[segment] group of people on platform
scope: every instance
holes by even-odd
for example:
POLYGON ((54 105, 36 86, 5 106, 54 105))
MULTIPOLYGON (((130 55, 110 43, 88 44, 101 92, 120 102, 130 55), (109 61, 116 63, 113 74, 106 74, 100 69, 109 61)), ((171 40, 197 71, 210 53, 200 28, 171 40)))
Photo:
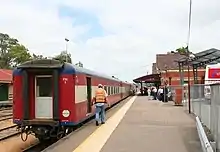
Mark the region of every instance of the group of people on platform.
POLYGON ((160 86, 157 90, 157 87, 153 86, 149 87, 144 87, 143 90, 143 94, 148 96, 150 100, 152 96, 153 98, 153 100, 158 100, 164 102, 168 102, 168 95, 169 97, 168 93, 169 94, 168 88, 165 86, 160 86))

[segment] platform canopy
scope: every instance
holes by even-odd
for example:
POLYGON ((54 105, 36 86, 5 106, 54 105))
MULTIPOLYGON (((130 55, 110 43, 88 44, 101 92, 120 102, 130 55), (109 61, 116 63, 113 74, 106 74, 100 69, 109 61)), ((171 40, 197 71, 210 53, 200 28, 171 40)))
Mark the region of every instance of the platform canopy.
POLYGON ((160 82, 160 74, 149 74, 151 75, 147 75, 134 79, 133 81, 136 83, 142 83, 140 82, 151 83, 160 82))
MULTIPOLYGON (((198 67, 202 67, 208 64, 213 64, 220 63, 220 50, 213 48, 208 50, 207 50, 194 54, 195 57, 189 60, 190 65, 198 67)), ((188 57, 184 57, 182 58, 177 61, 178 63, 182 63, 182 65, 187 65, 188 63, 188 57)))

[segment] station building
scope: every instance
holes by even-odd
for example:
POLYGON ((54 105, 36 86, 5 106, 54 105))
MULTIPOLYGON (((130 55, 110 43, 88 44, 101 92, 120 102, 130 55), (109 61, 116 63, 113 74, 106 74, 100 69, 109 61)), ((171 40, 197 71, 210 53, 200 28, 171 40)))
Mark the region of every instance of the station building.
POLYGON ((13 92, 12 76, 12 70, 0 69, 0 101, 5 101, 12 100, 13 92))
POLYGON ((139 83, 147 83, 149 82, 157 84, 156 86, 160 86, 160 85, 172 88, 173 94, 175 94, 175 100, 174 98, 175 105, 181 105, 183 100, 185 100, 182 98, 187 98, 188 90, 187 91, 188 81, 190 81, 190 84, 204 84, 205 80, 205 68, 207 64, 211 64, 220 63, 220 50, 214 49, 216 48, 212 48, 207 50, 199 52, 194 54, 195 57, 192 59, 190 59, 184 55, 177 53, 171 53, 169 52, 165 54, 157 54, 156 57, 156 63, 152 63, 152 73, 151 75, 147 75, 134 79, 134 82, 139 83), (188 69, 188 65, 189 67, 189 72, 188 69))

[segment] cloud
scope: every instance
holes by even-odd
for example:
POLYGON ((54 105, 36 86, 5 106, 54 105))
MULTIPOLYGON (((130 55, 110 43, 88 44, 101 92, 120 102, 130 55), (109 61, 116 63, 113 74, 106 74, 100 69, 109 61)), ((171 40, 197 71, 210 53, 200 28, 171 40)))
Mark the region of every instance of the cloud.
MULTIPOLYGON (((165 53, 169 51, 185 45, 186 43, 188 28, 188 20, 189 0, 156 0, 152 1, 148 0, 81 0, 49 0, 45 1, 41 0, 36 1, 24 0, 9 0, 2 3, 0 7, 0 26, 1 32, 7 33, 17 38, 33 52, 49 56, 56 54, 65 49, 65 43, 64 38, 66 37, 71 40, 68 44, 68 50, 72 55, 73 62, 82 61, 87 68, 111 75, 115 75, 124 80, 131 80, 136 77, 143 75, 151 71, 151 63, 155 61, 155 55, 159 53, 165 53)), ((193 1, 192 14, 192 29, 190 43, 190 49, 195 52, 214 47, 220 48, 218 41, 220 37, 218 30, 220 23, 220 13, 218 8, 220 1, 216 0, 201 0, 199 1, 193 1)))

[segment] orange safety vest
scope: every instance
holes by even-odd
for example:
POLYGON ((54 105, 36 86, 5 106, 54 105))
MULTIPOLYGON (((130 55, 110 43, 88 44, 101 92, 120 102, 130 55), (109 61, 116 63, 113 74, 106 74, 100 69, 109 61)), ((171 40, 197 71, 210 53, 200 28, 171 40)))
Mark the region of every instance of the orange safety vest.
POLYGON ((105 103, 106 101, 105 93, 104 89, 99 88, 99 89, 96 90, 95 95, 95 102, 98 103, 105 103))

